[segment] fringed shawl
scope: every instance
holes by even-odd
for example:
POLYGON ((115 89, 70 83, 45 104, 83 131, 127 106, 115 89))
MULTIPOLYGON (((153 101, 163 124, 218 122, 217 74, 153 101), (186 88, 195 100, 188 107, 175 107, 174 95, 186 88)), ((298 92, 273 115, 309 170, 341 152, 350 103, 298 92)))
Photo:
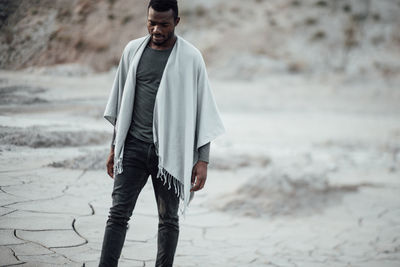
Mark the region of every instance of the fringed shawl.
MULTIPOLYGON (((198 148, 211 141, 225 132, 223 124, 210 87, 204 61, 200 52, 193 46, 182 38, 178 36, 167 62, 159 86, 155 102, 153 117, 153 137, 159 161, 158 165, 159 169, 157 177, 163 180, 168 189, 173 189, 182 201, 180 208, 183 215, 195 192, 190 192, 192 169, 198 159, 198 148)), ((136 72, 140 58, 150 38, 150 34, 141 38, 130 41, 124 49, 116 74, 104 114, 104 118, 115 126, 116 134, 115 144, 114 177, 123 172, 122 162, 125 139, 131 123, 135 92, 136 72)))

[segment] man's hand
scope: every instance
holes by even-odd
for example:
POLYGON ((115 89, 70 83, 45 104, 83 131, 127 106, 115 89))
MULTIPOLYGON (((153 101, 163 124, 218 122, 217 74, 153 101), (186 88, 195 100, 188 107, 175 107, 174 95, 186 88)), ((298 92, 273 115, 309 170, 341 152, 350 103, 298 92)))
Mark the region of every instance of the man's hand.
POLYGON ((113 178, 114 168, 114 148, 111 148, 111 150, 106 163, 107 168, 107 172, 110 177, 113 178))
POLYGON ((195 185, 193 186, 195 187, 191 188, 190 192, 201 190, 204 186, 207 176, 207 167, 208 163, 204 161, 198 161, 193 168, 192 172, 191 183, 195 185))

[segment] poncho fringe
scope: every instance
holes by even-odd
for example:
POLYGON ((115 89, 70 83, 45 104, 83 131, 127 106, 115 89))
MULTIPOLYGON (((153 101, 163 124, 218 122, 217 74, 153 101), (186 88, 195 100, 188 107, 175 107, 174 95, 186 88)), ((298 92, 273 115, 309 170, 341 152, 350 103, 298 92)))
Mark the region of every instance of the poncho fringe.
POLYGON ((169 173, 168 172, 168 171, 161 166, 158 166, 158 169, 157 178, 162 179, 160 180, 164 181, 164 185, 168 182, 168 190, 172 189, 171 188, 171 181, 173 182, 174 190, 176 195, 182 200, 184 200, 184 185, 179 180, 169 173))
MULTIPOLYGON (((168 190, 172 189, 171 188, 171 181, 173 185, 175 193, 180 200, 180 211, 183 215, 184 211, 184 205, 183 207, 185 197, 184 196, 184 184, 181 182, 175 177, 169 173, 166 169, 161 166, 158 166, 158 172, 156 177, 165 183, 162 184, 165 186, 168 181, 168 190)), ((122 159, 121 157, 114 165, 114 173, 118 173, 118 174, 123 172, 123 168, 122 159)))

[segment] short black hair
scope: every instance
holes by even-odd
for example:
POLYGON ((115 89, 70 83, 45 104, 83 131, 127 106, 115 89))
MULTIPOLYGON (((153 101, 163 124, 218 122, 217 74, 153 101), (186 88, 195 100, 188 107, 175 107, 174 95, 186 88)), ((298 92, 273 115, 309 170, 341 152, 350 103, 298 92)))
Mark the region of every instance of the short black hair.
POLYGON ((174 19, 176 20, 178 17, 178 5, 176 0, 150 0, 148 7, 148 8, 152 7, 155 11, 162 12, 172 9, 174 14, 174 19))

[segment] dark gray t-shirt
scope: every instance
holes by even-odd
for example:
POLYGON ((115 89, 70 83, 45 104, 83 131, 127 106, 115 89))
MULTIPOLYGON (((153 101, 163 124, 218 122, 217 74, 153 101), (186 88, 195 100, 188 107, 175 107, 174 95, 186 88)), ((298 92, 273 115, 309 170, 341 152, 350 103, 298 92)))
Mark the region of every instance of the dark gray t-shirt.
MULTIPOLYGON (((135 137, 141 140, 149 143, 153 143, 153 130, 152 132, 153 114, 155 100, 160 82, 169 56, 172 50, 172 48, 164 50, 155 50, 148 46, 147 45, 140 59, 136 73, 136 82, 133 113, 129 133, 135 137)), ((210 143, 208 143, 199 148, 199 160, 209 162, 210 143)))
POLYGON ((144 51, 139 62, 136 74, 136 84, 134 102, 134 106, 131 125, 129 131, 130 134, 141 140, 149 143, 153 143, 153 135, 152 128, 154 104, 156 96, 163 72, 169 56, 172 50, 172 48, 164 50, 156 50, 147 46, 144 51))

